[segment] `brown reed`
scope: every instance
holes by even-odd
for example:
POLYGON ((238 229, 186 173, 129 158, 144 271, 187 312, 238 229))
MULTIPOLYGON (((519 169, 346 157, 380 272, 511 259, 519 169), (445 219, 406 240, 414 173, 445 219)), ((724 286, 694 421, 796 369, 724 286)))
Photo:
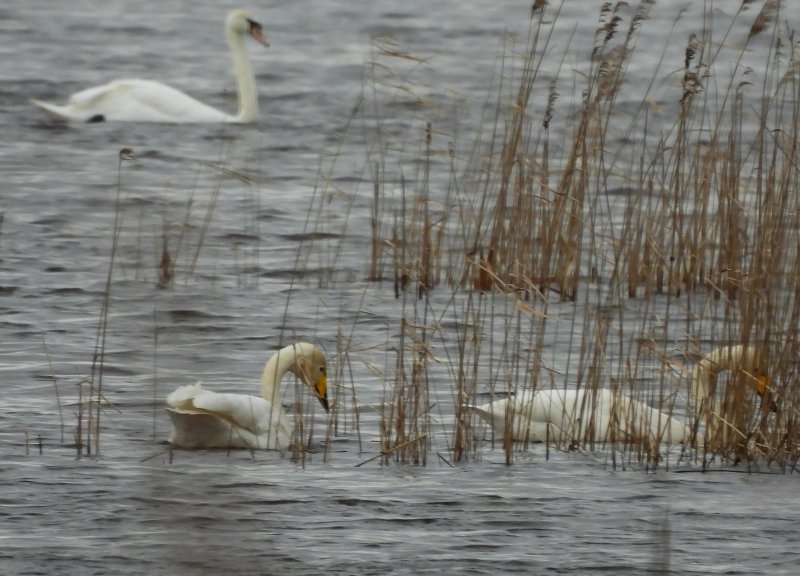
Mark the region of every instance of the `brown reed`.
MULTIPOLYGON (((382 258, 388 257, 394 270, 395 298, 412 286, 425 299, 444 277, 454 293, 447 306, 458 300, 466 314, 454 340, 418 317, 403 320, 397 343, 396 378, 382 432, 384 454, 430 431, 409 425, 422 410, 414 393, 435 345, 457 347, 452 368, 454 414, 449 438, 453 462, 477 453, 480 429, 464 406, 485 390, 494 398, 555 385, 557 374, 542 361, 553 329, 548 310, 559 301, 574 302, 583 312, 567 362, 570 385, 595 391, 605 387, 685 419, 695 429, 715 425, 699 421, 688 395, 693 362, 714 347, 743 344, 760 347, 771 400, 753 392, 754 373, 737 368, 719 376, 722 412, 713 416, 729 430, 725 435, 705 434, 702 444, 684 447, 679 462, 760 462, 790 468, 800 452, 797 431, 798 373, 791 360, 797 353, 800 296, 795 283, 800 274, 800 204, 795 167, 800 116, 797 48, 773 27, 778 4, 766 1, 751 26, 726 84, 722 79, 721 49, 746 11, 737 13, 723 37, 712 42, 707 28, 690 35, 680 66, 682 92, 671 106, 675 117, 665 123, 666 107, 653 96, 663 63, 660 59, 638 106, 626 101, 626 72, 640 51, 639 35, 656 6, 647 0, 631 11, 622 3, 603 5, 581 100, 565 110, 552 76, 543 80, 542 63, 550 57, 551 24, 561 7, 538 6, 532 13, 531 29, 521 61, 503 57, 493 121, 481 127, 463 174, 451 177, 444 205, 457 208, 433 217, 431 187, 435 138, 429 124, 420 148, 422 172, 411 192, 402 173, 399 205, 381 196, 387 179, 386 134, 381 132, 381 168, 375 170, 368 280, 381 280, 382 258), (739 62, 755 39, 769 32, 773 35, 760 91, 739 62), (643 320, 639 332, 624 324, 628 300, 644 311, 663 310, 660 325, 643 320), (541 111, 530 103, 537 92, 549 95, 541 111), (553 157, 555 128, 559 135, 562 158, 553 157), (669 129, 653 135, 654 116, 669 129), (484 335, 500 331, 505 343, 484 335), (675 324, 683 325, 681 338, 675 337, 675 324), (675 360, 674 349, 682 350, 683 360, 675 360), (521 72, 508 81, 507 69, 521 72), (639 385, 652 378, 655 389, 639 385), (467 257, 451 258, 459 250, 467 257)), ((549 439, 556 449, 610 449, 612 466, 643 462, 648 466, 664 466, 666 440, 631 439, 614 430, 600 446, 592 440, 591 425, 578 436, 549 439)), ((500 439, 508 463, 523 446, 500 439)), ((449 169, 454 175, 460 163, 451 143, 449 169)), ((455 314, 452 308, 435 315, 455 314)))
MULTIPOLYGON (((779 6, 767 1, 751 24, 729 78, 722 75, 721 51, 734 29, 734 20, 721 40, 704 28, 691 35, 679 63, 659 63, 638 102, 631 103, 626 81, 631 62, 644 50, 638 40, 655 4, 646 0, 630 11, 623 1, 602 6, 585 72, 576 75, 580 98, 559 95, 566 54, 553 54, 552 36, 562 7, 536 3, 523 47, 510 38, 499 63, 499 80, 485 106, 474 141, 465 146, 439 106, 419 95, 410 77, 427 63, 385 36, 376 37, 363 87, 331 153, 321 160, 304 232, 309 239, 327 231, 326 205, 344 202, 342 225, 322 243, 300 245, 294 266, 300 276, 315 255, 322 261, 319 287, 332 286, 351 233, 349 218, 364 206, 369 222, 363 278, 372 283, 392 282, 398 318, 384 385, 383 405, 378 418, 381 463, 424 465, 436 440, 433 395, 444 385, 452 398, 452 412, 440 412, 449 459, 437 453, 447 464, 483 457, 487 437, 510 465, 530 443, 512 441, 509 424, 500 438, 484 430, 467 407, 480 397, 497 398, 551 388, 577 388, 593 393, 609 388, 619 399, 633 398, 686 421, 700 435, 681 450, 679 463, 742 463, 754 469, 770 465, 791 471, 800 456, 797 415, 800 390, 795 362, 800 338, 800 203, 796 162, 800 132, 800 87, 798 47, 773 28, 779 6), (736 365, 717 376, 718 409, 708 414, 689 394, 694 366, 710 349, 733 345, 753 346, 759 350, 759 367, 736 365), (364 166, 350 174, 355 188, 347 191, 337 180, 338 163, 355 132, 367 134, 364 166), (768 33, 773 35, 761 86, 740 63, 750 44, 768 33), (659 102, 656 91, 663 66, 679 68, 681 91, 671 102, 659 102), (400 99, 414 112, 404 129, 387 126, 400 99), (555 335, 566 358, 548 357, 555 335), (440 378, 439 357, 451 361, 440 378), (766 392, 753 391, 765 374, 766 392), (378 88, 392 87, 387 101, 378 88), (360 195, 361 182, 369 182, 370 190, 360 195), (559 61, 546 75, 544 64, 559 61)), ((623 423, 637 417, 619 410, 605 440, 595 441, 594 421, 546 439, 547 450, 607 451, 611 467, 672 465, 668 438, 633 438, 623 433, 623 423)), ((355 324, 337 335, 337 370, 323 458, 330 457, 330 440, 347 428, 345 372, 360 349, 354 341, 355 324)), ((84 411, 81 393, 76 445, 98 448, 104 342, 114 250, 98 339, 99 376, 89 382, 90 411, 84 411)), ((171 226, 165 221, 158 263, 159 284, 170 286, 190 222, 191 201, 175 247, 170 241, 171 226)), ((293 458, 304 464, 314 439, 310 406, 296 402, 293 458)), ((216 183, 187 272, 192 275, 208 233, 221 185, 216 183)), ((361 441, 360 417, 351 373, 352 424, 361 441)))

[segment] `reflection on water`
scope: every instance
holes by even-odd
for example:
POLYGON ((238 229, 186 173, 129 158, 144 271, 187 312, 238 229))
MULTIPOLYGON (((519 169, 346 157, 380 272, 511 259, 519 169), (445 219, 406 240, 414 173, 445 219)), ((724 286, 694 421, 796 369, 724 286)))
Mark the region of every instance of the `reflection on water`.
MULTIPOLYGON (((34 0, 3 7, 2 116, 6 146, 0 147, 0 167, 5 179, 0 197, 0 275, 1 487, 0 562, 4 574, 405 574, 435 573, 794 574, 798 563, 794 475, 645 471, 624 461, 612 467, 609 454, 568 454, 534 446, 506 468, 502 452, 487 443, 454 468, 448 464, 452 399, 445 369, 430 393, 437 407, 426 468, 362 462, 380 453, 378 413, 366 410, 353 420, 350 395, 375 408, 384 394, 378 372, 392 368, 400 314, 390 284, 361 286, 370 222, 368 198, 346 214, 341 201, 364 178, 363 152, 338 151, 337 160, 348 175, 322 205, 332 229, 309 232, 304 226, 323 149, 329 161, 362 87, 363 64, 373 58, 370 35, 389 33, 425 61, 412 76, 425 103, 446 103, 440 116, 468 131, 491 94, 505 33, 526 35, 527 7, 507 0, 493 3, 413 2, 388 8, 379 3, 298 3, 270 8, 263 20, 273 48, 252 58, 263 97, 264 121, 248 127, 111 125, 55 126, 26 103, 29 96, 51 100, 120 75, 161 78, 223 109, 230 103, 232 85, 221 30, 221 15, 231 6, 200 0, 187 15, 182 2, 141 2, 81 0, 69 10, 34 0), (300 463, 283 453, 168 452, 164 442, 170 427, 162 402, 169 390, 199 378, 212 388, 254 394, 263 363, 281 339, 316 339, 334 356, 339 331, 356 333, 339 428, 325 446, 325 421, 316 413, 312 449, 300 463), (120 148, 131 146, 138 156, 121 171, 124 210, 108 316, 99 456, 76 458, 72 446, 79 409, 79 383, 90 374, 110 255, 120 148), (176 268, 172 286, 156 287, 165 239, 176 268), (346 219, 349 242, 336 257, 307 255, 306 246, 336 249, 346 219), (300 269, 344 271, 331 285, 296 276, 300 269)), ((552 41, 565 49, 576 69, 584 65, 576 40, 567 40, 576 21, 591 38, 595 20, 584 17, 585 5, 567 4, 552 41)), ((676 13, 660 5, 645 28, 653 45, 664 46, 676 13)), ((422 134, 428 117, 406 101, 385 109, 419 114, 419 126, 410 128, 397 118, 386 118, 385 134, 422 134)), ((558 333, 552 344, 553 357, 565 356, 574 343, 571 334, 558 333)), ((635 78, 661 55, 636 59, 635 78)), ((677 43, 666 48, 678 68, 684 55, 677 43)), ((739 3, 721 1, 719 10, 734 12, 739 3)), ((434 308, 451 298, 434 294, 434 308)), ((364 130, 364 147, 375 144, 364 130)), ((664 90, 678 89, 665 78, 664 90)), ((418 166, 409 161, 408 179, 418 166)))

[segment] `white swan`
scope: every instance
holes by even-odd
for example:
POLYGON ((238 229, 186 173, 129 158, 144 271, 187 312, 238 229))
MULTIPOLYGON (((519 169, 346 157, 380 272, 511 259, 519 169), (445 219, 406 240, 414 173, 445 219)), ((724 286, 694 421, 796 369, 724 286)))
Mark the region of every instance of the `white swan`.
POLYGON ((292 439, 292 430, 282 407, 279 386, 282 376, 290 371, 311 388, 327 412, 329 408, 327 399, 326 358, 323 352, 313 344, 301 342, 282 348, 269 359, 263 370, 261 385, 262 397, 229 393, 217 393, 203 389, 200 383, 181 387, 169 394, 166 400, 174 428, 168 441, 175 447, 189 449, 218 448, 283 449, 290 446, 292 439))
MULTIPOLYGON (((730 425, 719 413, 724 404, 716 385, 719 373, 729 370, 735 373, 739 393, 743 386, 756 392, 770 410, 775 410, 760 364, 759 352, 753 346, 724 346, 705 355, 692 372, 690 394, 695 414, 703 421, 706 437, 698 433, 694 439, 692 431, 679 420, 644 403, 607 389, 601 389, 594 393, 587 390, 550 390, 528 391, 479 406, 467 406, 490 425, 499 435, 504 434, 506 422, 512 422, 511 436, 516 441, 563 443, 605 442, 629 440, 648 440, 653 446, 655 441, 674 443, 686 443, 694 440, 699 446, 709 437, 716 439, 723 438, 730 425)), ((744 410, 745 416, 753 413, 748 410, 744 410)))
POLYGON ((607 389, 601 389, 594 392, 585 389, 577 390, 550 389, 533 392, 527 391, 482 405, 468 407, 493 427, 496 433, 503 436, 506 422, 512 422, 511 435, 514 441, 545 442, 552 444, 565 444, 593 442, 621 442, 627 440, 645 440, 655 445, 656 441, 674 443, 687 442, 691 437, 691 431, 680 421, 641 402, 607 389))
POLYGON ((707 354, 699 361, 692 373, 691 399, 697 416, 704 425, 706 436, 712 448, 731 447, 746 440, 755 415, 759 413, 774 412, 778 410, 770 389, 760 350, 754 346, 735 345, 722 347, 707 354), (724 390, 717 390, 717 381, 720 374, 725 371, 731 371, 731 376, 724 390), (756 408, 756 397, 760 405, 756 408))
POLYGON ((260 26, 245 10, 235 10, 228 14, 225 31, 227 41, 233 58, 239 97, 239 112, 234 115, 224 113, 164 84, 150 80, 130 79, 118 80, 104 85, 86 89, 72 95, 66 105, 61 106, 31 99, 31 103, 59 120, 83 122, 121 121, 180 123, 224 122, 235 123, 246 123, 254 121, 259 117, 258 95, 255 80, 244 44, 244 35, 249 35, 263 45, 269 46, 260 26))
POLYGON ((692 374, 692 398, 698 407, 700 412, 706 411, 717 412, 721 409, 724 401, 723 394, 719 394, 717 389, 717 380, 720 373, 724 371, 731 371, 737 376, 741 388, 742 383, 753 390, 763 399, 772 403, 767 384, 767 379, 761 366, 761 361, 759 350, 753 346, 736 345, 722 347, 707 354, 698 362, 692 374))

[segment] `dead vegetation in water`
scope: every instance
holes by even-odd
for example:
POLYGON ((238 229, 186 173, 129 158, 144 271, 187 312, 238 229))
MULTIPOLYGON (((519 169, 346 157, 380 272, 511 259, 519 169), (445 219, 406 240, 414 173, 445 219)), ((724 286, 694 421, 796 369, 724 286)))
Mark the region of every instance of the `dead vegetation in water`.
MULTIPOLYGON (((361 182, 372 180, 369 193, 339 190, 351 215, 364 205, 370 214, 363 277, 369 282, 391 285, 397 300, 420 299, 420 310, 430 305, 431 292, 450 294, 431 310, 437 321, 403 318, 395 344, 399 360, 386 396, 391 416, 382 419, 383 454, 431 432, 407 426, 427 409, 414 378, 425 371, 425 358, 448 351, 454 410, 447 436, 450 458, 456 461, 476 455, 481 428, 463 407, 481 397, 497 398, 547 388, 610 389, 682 418, 692 430, 709 432, 671 457, 682 462, 767 464, 792 469, 800 451, 797 429, 798 391, 797 357, 800 315, 800 202, 797 169, 800 111, 799 46, 792 33, 775 27, 779 4, 765 1, 755 15, 741 6, 720 38, 713 37, 709 26, 683 39, 673 29, 667 42, 685 41, 680 62, 665 61, 640 39, 656 4, 647 0, 633 7, 624 2, 603 4, 587 65, 572 76, 579 99, 561 94, 571 71, 550 41, 561 5, 540 7, 532 12, 531 31, 524 44, 513 40, 499 63, 499 79, 468 151, 439 103, 424 99, 411 77, 424 58, 397 58, 405 49, 381 50, 386 38, 378 39, 363 92, 347 126, 373 129, 361 182), (690 398, 692 366, 705 354, 720 346, 758 346, 767 378, 738 367, 720 374, 718 412, 701 414, 690 398), (642 54, 658 63, 633 98, 627 72, 642 54), (760 75, 742 63, 753 42, 768 43, 760 75), (399 99, 414 100, 405 132, 397 132, 393 104, 399 99), (567 330, 569 358, 546 359, 553 337, 567 330), (456 318, 456 331, 444 332, 438 320, 448 315, 456 318), (743 25, 748 28, 730 63, 730 46, 743 25), (569 326, 557 318, 572 307, 580 308, 569 326), (675 79, 681 86, 662 97, 663 86, 675 79), (766 387, 770 398, 755 392, 757 382, 766 387), (409 340, 408 327, 419 333, 409 340)), ((610 449, 613 463, 640 462, 663 466, 667 440, 607 442, 599 446, 587 436, 552 442, 554 449, 610 449)), ((522 446, 494 437, 510 462, 522 446)), ((336 166, 331 166, 325 182, 335 182, 336 166)), ((343 253, 344 233, 333 254, 343 253)))
MULTIPOLYGON (((798 327, 800 323, 800 204, 797 169, 800 111, 800 47, 794 37, 774 28, 777 4, 764 2, 737 54, 742 59, 751 43, 772 35, 762 77, 737 62, 720 61, 720 45, 728 44, 736 23, 753 15, 740 10, 721 42, 702 29, 688 37, 680 62, 660 62, 633 101, 626 75, 639 54, 654 55, 639 39, 656 4, 646 0, 633 8, 622 2, 603 4, 585 66, 572 76, 564 53, 555 52, 551 40, 561 6, 540 5, 532 13, 530 36, 522 41, 511 38, 498 64, 497 78, 474 140, 465 144, 447 107, 413 83, 414 71, 427 62, 387 37, 377 37, 361 93, 332 152, 322 161, 304 235, 325 240, 298 252, 294 272, 305 276, 312 258, 320 258, 319 287, 328 288, 360 278, 389 291, 401 310, 387 342, 383 399, 377 417, 380 461, 426 465, 433 451, 448 463, 480 457, 488 442, 501 449, 508 464, 529 445, 481 426, 467 405, 552 388, 614 391, 679 417, 703 439, 674 452, 668 438, 633 439, 612 427, 606 441, 596 441, 589 425, 548 440, 546 450, 608 451, 612 466, 741 463, 793 470, 800 453, 798 431, 798 327), (759 366, 737 366, 718 372, 713 409, 693 404, 690 393, 693 369, 713 348, 734 345, 757 347, 759 366), (367 150, 360 174, 350 174, 353 186, 338 177, 340 160, 352 137, 367 150), (339 263, 355 234, 365 267, 342 280, 339 263), (659 99, 659 89, 675 68, 680 85, 672 100, 659 99), (335 207, 341 218, 333 234, 324 215, 335 207), (554 339, 568 357, 553 358, 554 339), (452 410, 442 410, 440 397, 448 395, 452 410), (577 85, 571 97, 561 86, 577 85)), ((191 198, 178 225, 165 216, 153 261, 156 281, 163 288, 194 274, 208 235, 220 188, 218 184, 200 217, 191 198)), ((353 430, 361 440, 360 413, 351 370, 352 355, 360 349, 353 331, 339 329, 333 408, 325 434, 325 459, 333 437, 353 430)), ((94 402, 79 413, 76 445, 99 444, 104 320, 98 336, 98 371, 86 389, 94 402)), ((296 403, 294 458, 303 461, 315 439, 308 405, 296 403)), ((244 256, 242 269, 259 267, 244 256)))

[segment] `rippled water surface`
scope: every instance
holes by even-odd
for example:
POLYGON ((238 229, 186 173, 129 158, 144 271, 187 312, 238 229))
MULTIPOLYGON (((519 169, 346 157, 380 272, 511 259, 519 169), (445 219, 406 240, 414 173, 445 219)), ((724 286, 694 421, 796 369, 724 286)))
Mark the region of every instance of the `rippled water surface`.
MULTIPOLYGON (((421 142, 426 122, 432 120, 444 151, 456 125, 467 134, 478 125, 484 103, 491 101, 502 54, 527 33, 529 2, 321 2, 312 0, 251 6, 263 23, 272 48, 250 47, 262 101, 263 120, 253 126, 57 125, 27 103, 29 98, 58 101, 79 89, 122 76, 161 79, 220 108, 234 109, 235 95, 221 28, 230 1, 91 1, 12 0, 1 5, 0 166, 0 410, 0 574, 588 574, 797 574, 800 557, 796 475, 665 469, 650 474, 635 466, 613 466, 608 454, 563 454, 535 446, 507 467, 502 452, 487 444, 466 463, 450 467, 446 426, 431 441, 426 467, 365 461, 379 453, 378 417, 367 410, 356 427, 349 412, 326 447, 323 414, 316 413, 312 452, 300 463, 285 453, 167 452, 169 422, 162 403, 169 389, 201 379, 217 388, 252 393, 267 353, 293 338, 313 339, 334 354, 338 334, 355 329, 353 363, 343 371, 361 403, 378 404, 384 392, 370 365, 389 373, 401 312, 390 285, 361 284, 369 229, 370 161, 364 158, 375 134, 364 130, 361 149, 338 147, 356 107, 378 44, 415 57, 398 59, 396 85, 413 86, 414 99, 390 101, 381 111, 386 135, 421 142), (115 214, 123 220, 112 278, 103 372, 102 433, 97 457, 74 457, 79 383, 90 375, 110 260, 115 214), (318 208, 327 227, 313 232, 306 223, 321 169, 336 160, 340 177, 318 208), (178 264, 171 288, 156 287, 163 236, 168 235, 178 264), (131 146, 138 157, 120 166, 117 152, 131 146), (336 282, 320 282, 314 271, 336 270, 336 282), (313 272, 298 280, 298 268, 313 272)), ((698 21, 691 11, 674 25, 677 8, 657 5, 640 46, 658 45, 657 53, 634 60, 630 96, 665 47, 679 69, 685 39, 698 21)), ((555 54, 568 53, 568 79, 587 60, 600 3, 567 2, 551 40, 555 54)), ((453 410, 449 387, 432 390, 444 422, 453 410)), ((553 358, 565 355, 570 338, 551 342, 553 358)), ((797 8, 788 7, 782 17, 794 28, 800 23, 797 8)), ((666 77, 656 92, 673 94, 679 83, 666 77)), ((719 13, 734 13, 739 2, 718 2, 719 13)), ((735 29, 730 44, 742 40, 745 27, 735 29)), ((744 58, 757 58, 759 43, 744 58)))

